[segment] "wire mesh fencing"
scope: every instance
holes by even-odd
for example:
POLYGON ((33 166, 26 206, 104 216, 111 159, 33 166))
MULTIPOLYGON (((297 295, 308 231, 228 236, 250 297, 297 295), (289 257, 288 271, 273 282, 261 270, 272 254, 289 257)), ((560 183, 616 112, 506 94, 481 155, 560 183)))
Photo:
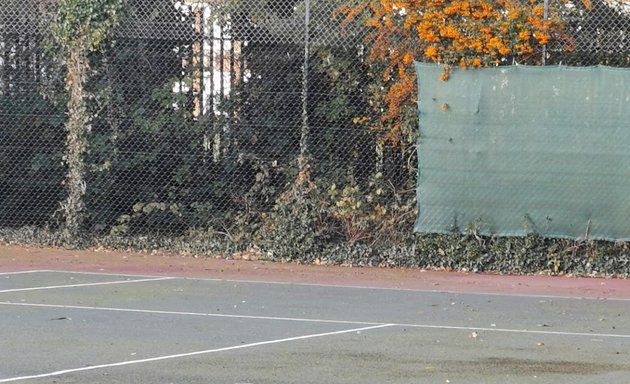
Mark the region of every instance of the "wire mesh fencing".
MULTIPOLYGON (((93 47, 83 47, 79 33, 68 37, 76 49, 60 52, 50 31, 62 8, 75 0, 5 0, 0 11, 0 238, 9 241, 147 248, 192 249, 196 252, 232 251, 255 247, 290 258, 316 259, 325 247, 365 252, 378 243, 401 248, 410 244, 415 216, 415 136, 393 143, 387 140, 380 114, 384 113, 382 66, 369 61, 365 37, 369 32, 360 21, 345 26, 337 10, 347 2, 340 0, 122 0, 119 19, 106 41, 97 38, 93 47), (84 93, 73 109, 83 116, 76 135, 71 132, 73 89, 84 93), (87 72, 74 79, 70 62, 84 49, 87 72)), ((627 32, 630 18, 629 5, 624 1, 605 0, 581 1, 550 1, 550 7, 566 24, 564 34, 533 62, 550 64, 627 66, 628 62, 627 32)), ((116 0, 93 0, 102 5, 116 0)))
POLYGON ((562 21, 564 25, 564 35, 551 44, 546 54, 545 64, 559 64, 573 66, 579 66, 604 65, 620 67, 630 66, 630 58, 628 52, 630 51, 628 31, 630 20, 630 3, 626 0, 605 0, 583 1, 573 0, 569 1, 549 0, 549 7, 562 21))

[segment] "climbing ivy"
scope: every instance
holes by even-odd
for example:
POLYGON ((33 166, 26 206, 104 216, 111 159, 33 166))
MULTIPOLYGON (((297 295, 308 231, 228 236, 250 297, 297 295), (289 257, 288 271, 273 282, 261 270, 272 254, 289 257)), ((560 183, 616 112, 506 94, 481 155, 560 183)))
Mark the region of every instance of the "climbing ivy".
POLYGON ((85 172, 85 161, 84 157, 88 150, 91 117, 87 105, 91 96, 85 87, 92 74, 91 55, 102 51, 110 38, 124 8, 124 0, 59 0, 50 31, 50 50, 65 71, 64 85, 67 96, 66 149, 64 160, 67 167, 67 173, 64 185, 67 193, 67 198, 61 205, 64 218, 63 236, 67 242, 74 242, 78 238, 84 215, 84 205, 83 197, 86 191, 85 172))

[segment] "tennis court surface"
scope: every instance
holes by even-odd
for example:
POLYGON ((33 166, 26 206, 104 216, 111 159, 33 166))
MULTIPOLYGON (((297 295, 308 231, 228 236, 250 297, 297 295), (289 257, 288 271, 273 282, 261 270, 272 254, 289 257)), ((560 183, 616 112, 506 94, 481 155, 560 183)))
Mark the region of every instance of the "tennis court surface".
POLYGON ((167 267, 154 274, 114 272, 102 264, 92 270, 59 260, 60 270, 19 268, 15 259, 5 257, 10 250, 4 248, 0 276, 0 383, 370 383, 627 383, 630 376, 630 298, 627 280, 512 277, 434 273, 348 268, 355 274, 364 274, 363 280, 329 281, 322 276, 339 274, 339 269, 293 266, 272 280, 269 264, 207 261, 226 268, 202 268, 204 276, 188 276, 172 265, 172 276, 167 267), (476 279, 493 283, 475 285, 470 282, 476 279), (252 279, 258 267, 263 278, 252 279), (233 273, 222 275, 229 264, 233 273), (563 290, 553 285, 569 285, 563 290))

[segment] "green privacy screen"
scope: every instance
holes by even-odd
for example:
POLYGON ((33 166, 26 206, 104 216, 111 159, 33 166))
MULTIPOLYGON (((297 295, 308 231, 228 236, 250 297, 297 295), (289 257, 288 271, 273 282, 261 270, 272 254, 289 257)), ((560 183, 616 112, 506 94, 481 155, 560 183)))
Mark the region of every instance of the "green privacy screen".
POLYGON ((454 71, 447 82, 439 80, 442 68, 435 65, 417 64, 420 122, 418 199, 419 212, 415 230, 422 233, 443 233, 472 230, 488 235, 523 235, 533 232, 548 237, 585 238, 619 240, 630 240, 630 70, 596 67, 581 68, 516 66, 454 71))

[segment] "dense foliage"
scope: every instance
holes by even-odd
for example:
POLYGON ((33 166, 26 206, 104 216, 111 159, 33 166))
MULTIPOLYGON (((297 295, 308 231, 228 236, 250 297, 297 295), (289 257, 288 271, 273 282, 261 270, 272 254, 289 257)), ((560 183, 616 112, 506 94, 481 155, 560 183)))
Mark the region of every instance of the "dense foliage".
POLYGON ((1 25, 24 25, 24 30, 0 29, 0 54, 0 240, 70 246, 98 246, 210 254, 246 251, 257 257, 284 261, 522 272, 629 273, 627 246, 591 242, 577 243, 536 238, 497 239, 474 236, 414 236, 417 120, 413 59, 465 66, 495 65, 515 61, 536 62, 541 45, 567 38, 554 10, 546 21, 538 1, 366 1, 310 0, 310 12, 297 0, 200 2, 175 2, 171 0, 75 0, 10 2, 11 12, 0 11, 0 18, 28 12, 29 17, 42 21, 46 29, 3 18, 1 25))

